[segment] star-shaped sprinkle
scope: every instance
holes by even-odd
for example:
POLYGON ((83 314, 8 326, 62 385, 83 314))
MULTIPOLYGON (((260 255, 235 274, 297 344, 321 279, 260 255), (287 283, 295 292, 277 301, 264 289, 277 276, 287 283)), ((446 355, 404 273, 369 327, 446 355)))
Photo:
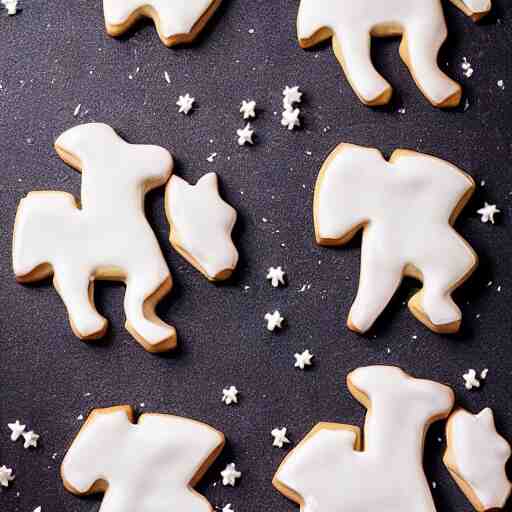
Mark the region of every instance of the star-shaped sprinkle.
POLYGON ((238 142, 239 146, 243 146, 248 143, 253 144, 253 140, 252 138, 254 134, 254 130, 251 129, 251 125, 249 122, 243 129, 239 129, 237 130, 238 142))
POLYGON ((280 284, 283 285, 285 284, 284 280, 285 272, 283 271, 281 266, 277 266, 279 267, 270 267, 268 271, 267 277, 267 280, 271 280, 271 283, 273 287, 279 287, 280 284))
POLYGON ((300 103, 302 99, 302 92, 299 91, 299 87, 297 86, 292 87, 286 86, 283 92, 283 104, 285 109, 292 108, 295 103, 300 103))
POLYGON ((7 10, 8 15, 12 16, 16 14, 18 12, 17 3, 18 5, 18 0, 2 0, 2 2, 4 6, 7 10))
POLYGON ((274 447, 283 448, 284 444, 286 444, 290 443, 290 441, 286 436, 287 432, 287 428, 284 427, 280 429, 276 428, 271 431, 271 435, 274 437, 273 444, 274 447))
POLYGON ((236 404, 238 403, 238 399, 237 396, 239 392, 235 386, 231 386, 228 388, 223 390, 222 402, 223 402, 227 405, 229 405, 233 403, 236 404))
POLYGON ((282 118, 281 122, 282 126, 287 127, 291 131, 296 127, 300 127, 300 118, 299 120, 300 113, 300 109, 296 108, 297 109, 287 108, 282 112, 282 118))
POLYGON ((233 508, 231 503, 229 503, 222 508, 222 512, 234 512, 233 508))
POLYGON ((467 373, 463 374, 463 378, 465 382, 465 385, 466 389, 471 390, 474 388, 478 388, 480 387, 480 383, 476 376, 477 375, 475 370, 473 369, 469 369, 467 373))
POLYGON ((478 210, 477 213, 482 216, 481 217, 481 221, 484 223, 488 223, 490 221, 493 225, 495 222, 494 216, 498 213, 500 213, 500 209, 497 209, 496 205, 492 205, 485 202, 484 207, 478 210))
POLYGON ((311 366, 312 364, 312 359, 314 356, 309 350, 305 350, 302 354, 297 353, 294 355, 295 359, 295 367, 304 370, 306 366, 311 366))
POLYGON ((274 313, 268 313, 265 315, 265 319, 267 322, 267 329, 272 332, 277 328, 281 328, 282 327, 282 323, 284 320, 279 311, 275 310, 274 313))
POLYGON ((240 112, 245 120, 256 117, 256 111, 255 113, 256 106, 256 102, 252 100, 251 101, 247 101, 243 100, 242 105, 240 109, 240 112))
POLYGON ((8 427, 11 431, 12 432, 10 438, 13 442, 17 441, 25 431, 26 427, 25 425, 20 424, 20 423, 19 419, 18 421, 17 419, 15 423, 10 423, 9 422, 8 427))
POLYGON ((39 435, 32 431, 30 431, 26 433, 23 433, 24 443, 24 448, 27 449, 31 447, 37 447, 37 443, 40 437, 39 435))
POLYGON ((234 463, 229 463, 223 471, 221 471, 222 481, 223 485, 226 486, 228 485, 235 486, 236 480, 242 476, 241 472, 237 471, 234 463))
POLYGON ((8 487, 10 482, 14 480, 16 478, 15 477, 12 473, 12 469, 8 468, 5 465, 0 467, 0 485, 3 487, 8 487))
POLYGON ((184 113, 182 114, 187 115, 193 107, 194 101, 195 103, 195 98, 191 97, 188 93, 184 96, 179 96, 179 100, 175 104, 180 107, 179 109, 179 113, 184 113))

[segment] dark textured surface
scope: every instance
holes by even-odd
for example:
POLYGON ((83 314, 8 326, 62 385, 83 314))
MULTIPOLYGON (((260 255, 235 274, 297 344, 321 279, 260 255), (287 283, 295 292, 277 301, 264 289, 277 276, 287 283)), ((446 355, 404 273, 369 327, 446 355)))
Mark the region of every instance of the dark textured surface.
MULTIPOLYGON (((463 82, 470 105, 469 111, 441 112, 428 106, 397 57, 397 41, 379 42, 374 51, 378 66, 399 90, 390 108, 369 111, 354 98, 328 45, 307 53, 298 48, 295 32, 297 0, 226 1, 196 46, 172 51, 162 46, 151 24, 143 23, 127 37, 115 41, 104 34, 100 0, 61 2, 25 1, 23 12, 13 18, 0 17, 0 223, 0 463, 13 467, 18 478, 8 490, 0 490, 0 511, 29 511, 42 504, 43 511, 97 511, 100 498, 78 499, 64 492, 58 471, 61 458, 80 427, 77 417, 94 407, 128 403, 148 411, 174 413, 202 420, 225 432, 229 446, 199 487, 216 506, 231 502, 237 512, 297 509, 270 486, 272 475, 286 452, 271 447, 270 429, 286 425, 295 444, 319 420, 362 424, 363 410, 346 392, 345 373, 358 366, 376 363, 396 363, 415 374, 452 384, 460 403, 475 412, 486 405, 495 408, 499 429, 512 440, 512 411, 510 407, 512 300, 510 206, 512 187, 512 65, 512 11, 507 0, 495 0, 494 16, 477 26, 450 5, 445 6, 451 33, 440 60, 451 76, 463 82), (106 340, 87 346, 72 335, 62 303, 50 284, 24 287, 15 283, 11 267, 11 237, 17 201, 31 190, 60 189, 79 195, 81 177, 63 164, 51 148, 55 137, 78 122, 108 122, 130 142, 158 144, 170 149, 177 159, 177 174, 194 181, 211 169, 220 174, 224 195, 239 211, 236 239, 241 253, 240 267, 230 284, 213 286, 170 249, 163 207, 163 190, 154 191, 147 200, 147 214, 158 236, 176 283, 172 295, 161 303, 159 314, 178 328, 180 349, 169 356, 153 356, 144 352, 123 329, 122 286, 108 283, 97 286, 97 306, 113 323, 106 340), (460 336, 438 336, 428 331, 411 316, 403 304, 416 285, 408 280, 369 337, 357 337, 343 326, 357 286, 359 245, 333 250, 315 247, 311 211, 313 188, 320 164, 340 141, 377 146, 389 154, 396 146, 416 149, 450 160, 484 183, 456 225, 482 258, 480 269, 456 295, 464 313, 464 327, 460 336), (304 130, 290 133, 280 126, 281 92, 285 84, 299 84, 305 93, 303 108, 304 130), (237 109, 242 98, 258 101, 257 145, 239 149, 235 139, 236 128, 244 126, 237 109), (30 452, 9 441, 7 423, 18 418, 42 435, 39 449, 30 452), (488 381, 480 391, 469 392, 463 389, 462 374, 469 368, 490 368, 488 381), (244 475, 236 489, 219 486, 219 470, 233 459, 244 475), (265 330, 263 315, 278 307, 287 319, 286 329, 274 336, 265 330), (264 276, 270 265, 283 265, 289 278, 288 288, 273 290, 264 276), (482 224, 475 212, 487 200, 503 209, 496 226, 482 224), (293 353, 307 348, 316 353, 315 367, 304 373, 293 368, 293 353), (177 113, 175 100, 186 91, 197 98, 197 107, 188 118, 177 113), (222 387, 235 384, 242 394, 239 406, 225 407, 220 400, 222 387), (466 55, 476 71, 470 80, 464 78, 459 64, 466 55), (77 103, 83 104, 79 120, 72 117, 77 103), (220 154, 212 165, 205 160, 212 151, 220 154), (504 92, 495 85, 502 78, 506 85, 504 92), (164 70, 170 73, 171 83, 164 81, 164 70), (299 294, 304 283, 312 287, 299 294)), ((430 434, 425 455, 428 478, 437 482, 434 494, 440 510, 471 510, 441 464, 440 424, 430 434)))

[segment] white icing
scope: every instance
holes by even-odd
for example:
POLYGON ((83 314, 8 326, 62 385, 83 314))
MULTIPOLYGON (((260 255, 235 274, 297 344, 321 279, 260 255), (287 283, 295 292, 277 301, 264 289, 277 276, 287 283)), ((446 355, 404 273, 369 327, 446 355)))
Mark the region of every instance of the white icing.
POLYGON ((503 507, 511 494, 512 487, 507 477, 505 466, 511 454, 510 444, 496 432, 492 409, 486 408, 477 415, 473 415, 462 409, 457 411, 450 417, 447 427, 449 443, 448 450, 452 455, 453 468, 450 464, 448 468, 461 478, 473 491, 485 510, 489 510, 503 507))
POLYGON ((349 323, 362 333, 368 330, 386 306, 400 284, 402 276, 411 265, 420 271, 424 286, 418 297, 423 311, 434 326, 448 325, 461 320, 461 312, 451 298, 451 292, 477 265, 477 257, 469 246, 450 225, 450 219, 464 196, 471 193, 474 183, 470 177, 452 165, 439 159, 410 151, 397 151, 388 163, 378 150, 349 145, 341 145, 331 155, 323 166, 315 194, 315 224, 319 242, 326 245, 338 245, 346 240, 360 228, 364 227, 359 291, 350 313, 349 323))
POLYGON ((236 267, 238 260, 238 252, 231 238, 231 233, 237 218, 237 212, 220 197, 218 189, 218 179, 216 173, 210 173, 203 176, 195 185, 191 185, 179 177, 173 176, 169 182, 166 192, 166 210, 168 219, 171 226, 171 241, 178 251, 184 251, 193 258, 207 278, 213 280, 226 272, 231 273, 236 267))
POLYGON ((133 14, 138 10, 145 7, 149 7, 157 13, 159 22, 160 32, 166 38, 190 33, 199 19, 204 15, 213 2, 212 0, 108 0, 103 0, 104 14, 107 25, 122 25, 126 23, 133 14))
POLYGON ((96 482, 105 481, 108 485, 100 510, 101 512, 136 511, 166 512, 173 510, 184 512, 211 512, 211 507, 205 498, 190 488, 190 484, 209 459, 223 446, 224 438, 221 433, 202 423, 178 417, 158 414, 143 414, 136 425, 131 422, 128 415, 129 407, 93 411, 62 462, 61 473, 67 488, 75 494, 87 494, 96 482))
POLYGON ((350 374, 349 381, 358 391, 366 396, 371 405, 366 417, 363 452, 355 451, 356 433, 343 425, 319 424, 313 431, 285 460, 278 470, 274 480, 280 489, 299 496, 302 510, 329 512, 347 511, 360 512, 379 510, 399 512, 434 512, 435 508, 428 483, 423 472, 423 450, 424 436, 429 424, 433 419, 446 416, 453 406, 454 396, 448 387, 429 381, 411 378, 398 368, 381 366, 361 368, 350 374))
MULTIPOLYGON (((460 93, 460 87, 440 70, 437 61, 439 51, 448 34, 442 6, 440 0, 388 0, 384 1, 368 0, 301 0, 298 21, 298 35, 303 46, 309 46, 313 43, 312 39, 323 29, 328 29, 334 35, 336 48, 341 55, 340 59, 351 85, 364 103, 372 104, 390 90, 390 84, 377 72, 372 63, 370 49, 372 35, 383 35, 383 28, 392 27, 391 35, 407 34, 407 49, 411 71, 420 89, 434 105, 440 105, 453 96, 460 93)), ((490 0, 456 0, 473 5, 472 11, 490 0)))
POLYGON ((66 306, 74 332, 80 337, 86 339, 103 334, 107 322, 96 310, 89 294, 92 280, 96 277, 102 278, 115 276, 127 284, 124 305, 129 331, 150 350, 175 337, 175 329, 148 315, 145 309, 145 302, 166 283, 170 283, 170 274, 155 236, 144 215, 144 196, 147 191, 166 182, 172 172, 173 160, 168 151, 157 146, 132 145, 125 142, 109 126, 101 124, 84 124, 68 130, 57 139, 56 148, 69 159, 73 159, 73 165, 81 168, 82 176, 81 202, 79 209, 73 196, 63 192, 33 192, 21 201, 16 218, 13 249, 14 272, 21 280, 41 265, 48 263, 53 267, 55 285, 66 306))

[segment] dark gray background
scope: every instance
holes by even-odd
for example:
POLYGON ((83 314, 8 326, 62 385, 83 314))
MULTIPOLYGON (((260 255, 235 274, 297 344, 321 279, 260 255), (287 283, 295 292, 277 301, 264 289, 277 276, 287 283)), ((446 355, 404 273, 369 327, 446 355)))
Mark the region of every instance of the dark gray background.
MULTIPOLYGON (((76 418, 96 407, 127 403, 147 411, 175 413, 207 422, 227 434, 228 447, 199 487, 216 507, 231 502, 236 512, 298 509, 270 486, 272 475, 286 452, 271 446, 270 429, 286 425, 295 444, 320 420, 362 424, 364 410, 349 396, 344 383, 347 371, 364 364, 396 363, 414 374, 452 384, 460 404, 475 412, 488 405, 495 410, 499 429, 512 440, 512 411, 510 404, 512 297, 510 222, 512 183, 512 106, 512 13, 507 0, 496 0, 492 17, 478 26, 445 1, 451 36, 440 57, 441 66, 462 83, 471 107, 446 113, 432 108, 419 93, 398 56, 397 41, 379 41, 373 50, 378 67, 398 89, 391 107, 372 111, 358 102, 342 74, 328 44, 308 53, 298 48, 295 29, 297 0, 226 0, 195 46, 167 50, 160 42, 151 23, 141 23, 129 36, 115 41, 104 34, 101 0, 23 2, 24 11, 14 17, 0 16, 0 225, 0 463, 13 467, 18 478, 8 490, 0 490, 0 510, 30 512, 39 504, 46 511, 96 511, 100 498, 80 499, 65 493, 58 472, 60 460, 82 424, 76 418), (80 176, 61 162, 52 149, 54 138, 77 122, 106 121, 130 142, 159 144, 171 150, 177 161, 176 173, 193 182, 209 170, 220 174, 224 196, 240 212, 235 236, 241 255, 239 268, 229 284, 212 286, 169 247, 162 189, 149 194, 146 213, 158 236, 175 281, 174 291, 158 308, 160 315, 178 328, 180 348, 172 355, 147 355, 123 328, 123 286, 109 283, 97 285, 97 308, 113 321, 106 340, 88 345, 73 337, 63 305, 51 285, 25 286, 16 284, 11 267, 11 237, 17 202, 32 189, 66 190, 79 196, 80 176), (431 153, 459 165, 479 181, 485 180, 456 225, 479 254, 482 266, 456 296, 464 315, 463 331, 457 336, 436 336, 416 321, 403 304, 417 284, 408 280, 368 338, 352 334, 343 326, 358 283, 359 241, 340 249, 318 248, 314 242, 311 211, 312 193, 318 170, 328 153, 341 141, 377 146, 387 153, 400 146, 431 153), (302 106, 304 129, 291 133, 280 126, 281 92, 286 85, 300 85, 305 94, 302 106), (238 148, 235 131, 244 124, 237 110, 242 99, 257 100, 256 146, 238 148), (7 423, 19 419, 41 434, 40 448, 30 452, 9 441, 7 423), (488 380, 482 390, 470 393, 463 388, 462 374, 469 368, 490 368, 488 380), (233 460, 244 474, 236 489, 219 486, 219 470, 233 460), (289 278, 288 288, 273 290, 265 279, 266 268, 282 264, 289 278), (502 209, 497 226, 483 225, 475 212, 487 199, 502 209), (266 332, 263 315, 277 307, 287 319, 287 326, 279 335, 266 332), (315 367, 304 373, 293 368, 293 353, 308 348, 316 354, 315 367), (196 108, 188 118, 177 113, 176 96, 188 92, 197 98, 196 108), (220 402, 222 387, 233 384, 241 391, 239 406, 227 407, 220 402), (466 55, 476 71, 471 79, 463 78, 460 63, 466 55), (205 160, 212 151, 220 154, 212 165, 205 160), (72 116, 78 103, 83 106, 78 120, 72 116), (305 284, 312 284, 305 293, 297 292, 305 284), (164 70, 170 74, 171 85, 164 80, 164 70), (504 79, 504 92, 495 84, 504 79)), ((438 483, 433 493, 440 510, 467 510, 471 508, 440 462, 442 424, 430 433, 425 456, 428 478, 438 483)))

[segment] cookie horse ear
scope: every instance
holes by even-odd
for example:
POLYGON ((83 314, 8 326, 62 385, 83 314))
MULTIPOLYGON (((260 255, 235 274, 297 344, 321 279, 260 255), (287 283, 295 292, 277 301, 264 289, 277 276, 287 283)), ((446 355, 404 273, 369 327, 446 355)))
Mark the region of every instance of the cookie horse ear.
POLYGON ((492 7, 492 0, 451 0, 452 3, 468 16, 472 18, 476 22, 480 20, 487 15, 491 11, 492 7))

